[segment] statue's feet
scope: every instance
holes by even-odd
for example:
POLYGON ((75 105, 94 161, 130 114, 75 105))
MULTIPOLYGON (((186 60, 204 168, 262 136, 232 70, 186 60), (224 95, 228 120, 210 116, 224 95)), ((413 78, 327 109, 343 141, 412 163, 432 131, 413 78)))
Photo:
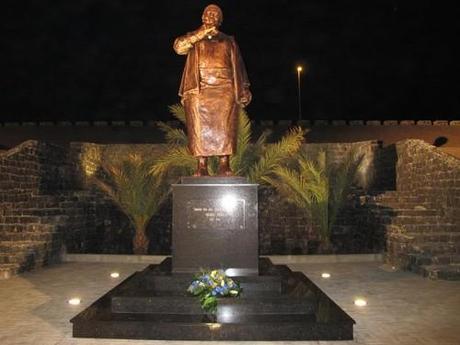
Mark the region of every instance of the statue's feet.
POLYGON ((207 170, 208 169, 200 169, 196 171, 196 172, 192 175, 196 177, 203 176, 209 176, 209 174, 207 170))
POLYGON ((229 156, 227 155, 223 156, 220 156, 219 159, 219 163, 218 176, 233 176, 233 172, 231 171, 230 164, 229 156))
POLYGON ((207 157, 199 157, 198 160, 198 164, 197 169, 193 176, 209 176, 209 174, 207 166, 207 157))

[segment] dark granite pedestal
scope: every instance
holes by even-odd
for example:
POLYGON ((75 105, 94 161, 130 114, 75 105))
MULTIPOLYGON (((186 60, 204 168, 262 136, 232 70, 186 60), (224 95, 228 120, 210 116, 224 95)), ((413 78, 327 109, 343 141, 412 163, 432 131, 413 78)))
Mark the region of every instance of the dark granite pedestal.
POLYGON ((175 340, 245 340, 249 341, 276 340, 353 340, 353 328, 354 320, 350 317, 302 273, 292 271, 285 265, 274 265, 267 259, 259 259, 259 275, 247 275, 234 278, 240 282, 243 290, 240 298, 220 298, 217 314, 213 316, 207 315, 201 310, 198 299, 187 295, 186 290, 192 278, 188 273, 173 273, 171 259, 167 259, 159 265, 150 265, 145 270, 135 273, 72 319, 74 337, 142 339, 175 340))
POLYGON ((174 184, 172 188, 173 192, 172 261, 174 273, 197 273, 203 268, 211 269, 220 268, 227 269, 230 275, 249 275, 258 273, 258 215, 257 184, 250 184, 245 177, 182 177, 180 184, 174 184))

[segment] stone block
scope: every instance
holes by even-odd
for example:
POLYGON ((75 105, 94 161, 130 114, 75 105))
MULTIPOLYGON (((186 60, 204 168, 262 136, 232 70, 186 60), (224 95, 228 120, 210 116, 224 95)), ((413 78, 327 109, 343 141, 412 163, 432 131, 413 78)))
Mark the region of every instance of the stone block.
POLYGON ((89 127, 90 125, 89 121, 76 121, 75 124, 76 126, 81 127, 89 127))
POLYGON ((423 126, 432 126, 433 124, 431 120, 418 120, 417 122, 416 120, 416 125, 423 126))
POLYGON ((37 122, 29 121, 25 121, 27 122, 22 122, 22 126, 27 127, 33 127, 37 126, 37 122))
POLYGON ((401 120, 400 123, 400 125, 415 125, 415 121, 413 120, 401 120))
POLYGON ((134 127, 143 127, 144 124, 143 121, 137 120, 133 120, 135 121, 129 121, 129 126, 134 127))
POLYGON ((111 121, 111 125, 115 127, 121 127, 126 125, 126 122, 124 121, 111 121))
POLYGON ((284 127, 288 127, 292 125, 293 123, 293 121, 289 120, 279 120, 277 124, 280 126, 284 127))
POLYGON ((329 125, 329 121, 327 120, 314 120, 313 122, 313 126, 325 126, 329 125))
POLYGON ((104 127, 108 126, 108 121, 94 121, 93 124, 94 126, 99 127, 104 127))
POLYGON ((394 126, 398 125, 398 121, 396 120, 384 120, 383 123, 384 126, 394 126))
POLYGON ((40 127, 51 127, 55 125, 53 121, 41 121, 38 123, 40 127))
POLYGON ((382 125, 381 121, 379 120, 369 120, 371 121, 366 121, 365 124, 367 125, 374 126, 378 126, 382 125))
POLYGON ((69 127, 73 126, 73 123, 70 121, 58 121, 57 124, 57 126, 64 127, 69 127))

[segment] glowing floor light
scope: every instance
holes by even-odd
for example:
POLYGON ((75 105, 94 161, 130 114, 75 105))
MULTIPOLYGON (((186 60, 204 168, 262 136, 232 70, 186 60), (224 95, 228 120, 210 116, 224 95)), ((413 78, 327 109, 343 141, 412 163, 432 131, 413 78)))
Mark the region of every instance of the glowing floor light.
POLYGON ((325 272, 321 274, 321 277, 327 279, 331 277, 330 273, 325 272))
POLYGON ((117 272, 113 272, 109 275, 113 278, 119 278, 120 274, 117 272))
POLYGON ((354 304, 357 306, 362 307, 367 306, 367 301, 361 298, 358 298, 354 300, 354 304))
POLYGON ((79 305, 81 303, 81 299, 79 298, 72 298, 68 300, 68 303, 71 305, 79 305))

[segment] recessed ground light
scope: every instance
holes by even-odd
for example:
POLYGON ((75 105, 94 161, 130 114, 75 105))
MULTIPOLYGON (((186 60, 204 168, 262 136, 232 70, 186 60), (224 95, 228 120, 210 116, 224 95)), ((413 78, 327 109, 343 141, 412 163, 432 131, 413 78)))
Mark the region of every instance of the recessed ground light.
POLYGON ((330 273, 325 272, 321 274, 322 279, 323 278, 327 278, 326 279, 331 277, 330 273))
POLYGON ((81 299, 79 298, 73 298, 69 300, 68 299, 68 303, 72 305, 79 305, 81 303, 81 299))
POLYGON ((357 298, 359 299, 355 299, 354 302, 355 305, 361 307, 363 307, 367 305, 367 301, 361 298, 357 298))
POLYGON ((113 278, 117 278, 121 275, 117 272, 113 272, 109 275, 113 278))

